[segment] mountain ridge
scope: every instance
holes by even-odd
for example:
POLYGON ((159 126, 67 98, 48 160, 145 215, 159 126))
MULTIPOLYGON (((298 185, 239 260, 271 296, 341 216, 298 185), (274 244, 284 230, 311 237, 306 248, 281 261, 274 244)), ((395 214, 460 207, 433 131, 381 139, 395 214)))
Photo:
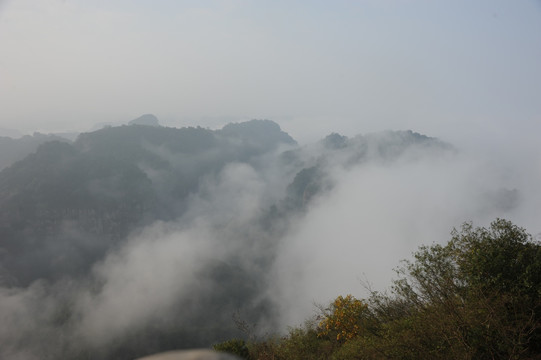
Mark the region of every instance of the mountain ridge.
MULTIPOLYGON (((44 319, 52 334, 65 329, 93 326, 94 316, 81 319, 81 306, 99 305, 108 292, 141 281, 129 270, 115 281, 115 264, 128 263, 135 250, 138 266, 145 268, 144 261, 153 262, 157 249, 171 249, 160 255, 171 257, 171 263, 155 264, 159 269, 163 265, 173 273, 191 296, 175 298, 151 311, 160 321, 137 324, 124 336, 100 349, 93 348, 93 344, 65 345, 66 350, 51 350, 52 358, 76 359, 82 348, 104 359, 131 358, 176 347, 207 346, 214 342, 242 335, 231 320, 231 314, 242 312, 242 318, 252 323, 263 322, 270 328, 276 327, 276 305, 267 297, 268 275, 282 239, 298 220, 306 214, 315 200, 333 191, 337 172, 369 163, 387 164, 446 153, 451 147, 442 141, 409 131, 386 132, 349 137, 333 133, 316 143, 301 146, 277 124, 269 120, 253 120, 248 122, 228 124, 218 131, 198 127, 172 128, 136 124, 105 128, 81 135, 73 142, 55 140, 41 144, 35 151, 0 172, 0 285, 9 291, 28 291, 39 284, 45 289, 65 286, 65 300, 52 302, 56 313, 64 314, 53 324, 44 319), (189 274, 181 271, 194 260, 204 264, 189 274), (206 253, 195 251, 208 246, 218 254, 207 259, 206 253), (198 326, 182 327, 187 321, 198 326)), ((150 268, 139 276, 153 280, 144 287, 161 284, 161 272, 150 268)))

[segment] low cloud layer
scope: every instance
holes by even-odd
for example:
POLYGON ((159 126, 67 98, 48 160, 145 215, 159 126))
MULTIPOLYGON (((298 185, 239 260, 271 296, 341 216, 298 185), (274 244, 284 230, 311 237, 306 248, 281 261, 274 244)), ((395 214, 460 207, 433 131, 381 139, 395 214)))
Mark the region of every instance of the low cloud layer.
POLYGON ((133 232, 126 240, 111 248, 104 257, 94 263, 89 274, 75 277, 69 275, 53 281, 37 280, 27 287, 0 287, 0 300, 2 357, 23 360, 39 359, 47 356, 78 359, 83 351, 106 358, 131 346, 154 350, 168 346, 163 344, 140 344, 154 333, 185 329, 184 335, 208 331, 208 326, 216 325, 215 339, 239 334, 235 319, 244 320, 254 330, 252 335, 283 331, 288 326, 300 324, 316 312, 315 304, 324 304, 339 295, 350 293, 363 298, 367 294, 361 283, 369 283, 375 290, 386 290, 393 276, 393 269, 421 245, 446 242, 452 229, 467 221, 484 226, 497 217, 508 218, 533 233, 539 232, 534 215, 541 207, 539 195, 533 191, 541 179, 533 164, 487 162, 473 154, 443 146, 412 132, 394 133, 348 139, 335 135, 320 143, 287 152, 268 153, 245 162, 230 162, 215 174, 201 178, 197 190, 186 198, 181 216, 171 220, 154 222, 133 232), (296 200, 285 196, 296 181, 304 184, 304 193, 296 200), (298 169, 315 167, 319 170, 304 174, 324 174, 304 181, 298 169), (408 139, 416 139, 421 145, 406 146, 408 139), (387 146, 398 139, 403 139, 394 147, 387 146))
POLYGON ((369 284, 373 290, 384 291, 390 284, 400 260, 408 258, 420 245, 446 242, 450 237, 451 230, 470 220, 479 225, 486 225, 497 217, 510 218, 522 226, 528 226, 531 231, 539 231, 533 218, 526 215, 533 207, 538 209, 541 204, 536 195, 506 188, 507 182, 498 173, 500 169, 490 169, 463 153, 444 159, 420 159, 413 161, 401 161, 391 164, 371 164, 344 171, 336 171, 334 178, 336 185, 332 191, 317 199, 307 214, 283 239, 273 272, 274 290, 283 297, 279 302, 282 306, 283 324, 300 323, 315 311, 313 304, 325 304, 338 295, 352 293, 358 297, 368 296, 364 285, 369 284))

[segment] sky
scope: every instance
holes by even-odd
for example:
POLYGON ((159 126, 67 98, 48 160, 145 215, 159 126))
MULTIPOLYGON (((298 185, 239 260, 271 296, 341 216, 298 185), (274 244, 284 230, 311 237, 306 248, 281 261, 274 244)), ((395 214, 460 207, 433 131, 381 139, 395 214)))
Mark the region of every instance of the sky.
POLYGON ((154 113, 164 125, 219 128, 227 122, 266 118, 277 122, 300 142, 313 141, 333 131, 349 135, 389 129, 410 129, 449 140, 490 136, 497 139, 533 137, 541 131, 541 4, 539 0, 442 1, 427 0, 297 1, 257 1, 231 0, 218 1, 36 0, 0 0, 0 128, 16 129, 25 133, 40 132, 86 131, 101 122, 124 123, 146 113, 154 113))

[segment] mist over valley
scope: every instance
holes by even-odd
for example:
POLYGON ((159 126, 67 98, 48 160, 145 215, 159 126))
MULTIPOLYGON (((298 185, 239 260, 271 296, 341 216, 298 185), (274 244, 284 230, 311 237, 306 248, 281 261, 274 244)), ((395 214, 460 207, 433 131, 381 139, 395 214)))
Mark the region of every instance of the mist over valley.
POLYGON ((51 137, 23 158, 5 167, 0 173, 0 306, 4 322, 0 334, 2 358, 33 359, 44 358, 83 359, 87 358, 126 359, 175 348, 205 347, 235 337, 246 337, 238 323, 250 324, 252 336, 279 333, 313 315, 315 303, 324 304, 340 293, 365 294, 360 282, 367 281, 375 288, 384 290, 393 278, 392 269, 420 245, 446 241, 452 228, 467 220, 484 224, 498 217, 512 218, 528 226, 536 226, 527 212, 540 204, 527 189, 508 181, 502 172, 447 142, 411 131, 386 131, 348 137, 334 132, 314 143, 300 145, 272 120, 256 120, 229 124, 217 130, 194 127, 177 128, 136 124, 108 127, 79 135, 75 141, 51 137))

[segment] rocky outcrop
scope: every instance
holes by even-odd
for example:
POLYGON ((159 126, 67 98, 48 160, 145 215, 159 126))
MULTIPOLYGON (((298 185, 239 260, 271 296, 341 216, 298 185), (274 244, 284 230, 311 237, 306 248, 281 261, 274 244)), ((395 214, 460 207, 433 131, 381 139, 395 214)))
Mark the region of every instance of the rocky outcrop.
POLYGON ((217 352, 205 349, 198 349, 194 350, 171 351, 144 357, 135 360, 238 360, 239 358, 230 354, 222 353, 217 352))
POLYGON ((128 123, 130 125, 137 125, 156 126, 160 126, 159 122, 156 116, 152 114, 145 114, 133 120, 128 123))

